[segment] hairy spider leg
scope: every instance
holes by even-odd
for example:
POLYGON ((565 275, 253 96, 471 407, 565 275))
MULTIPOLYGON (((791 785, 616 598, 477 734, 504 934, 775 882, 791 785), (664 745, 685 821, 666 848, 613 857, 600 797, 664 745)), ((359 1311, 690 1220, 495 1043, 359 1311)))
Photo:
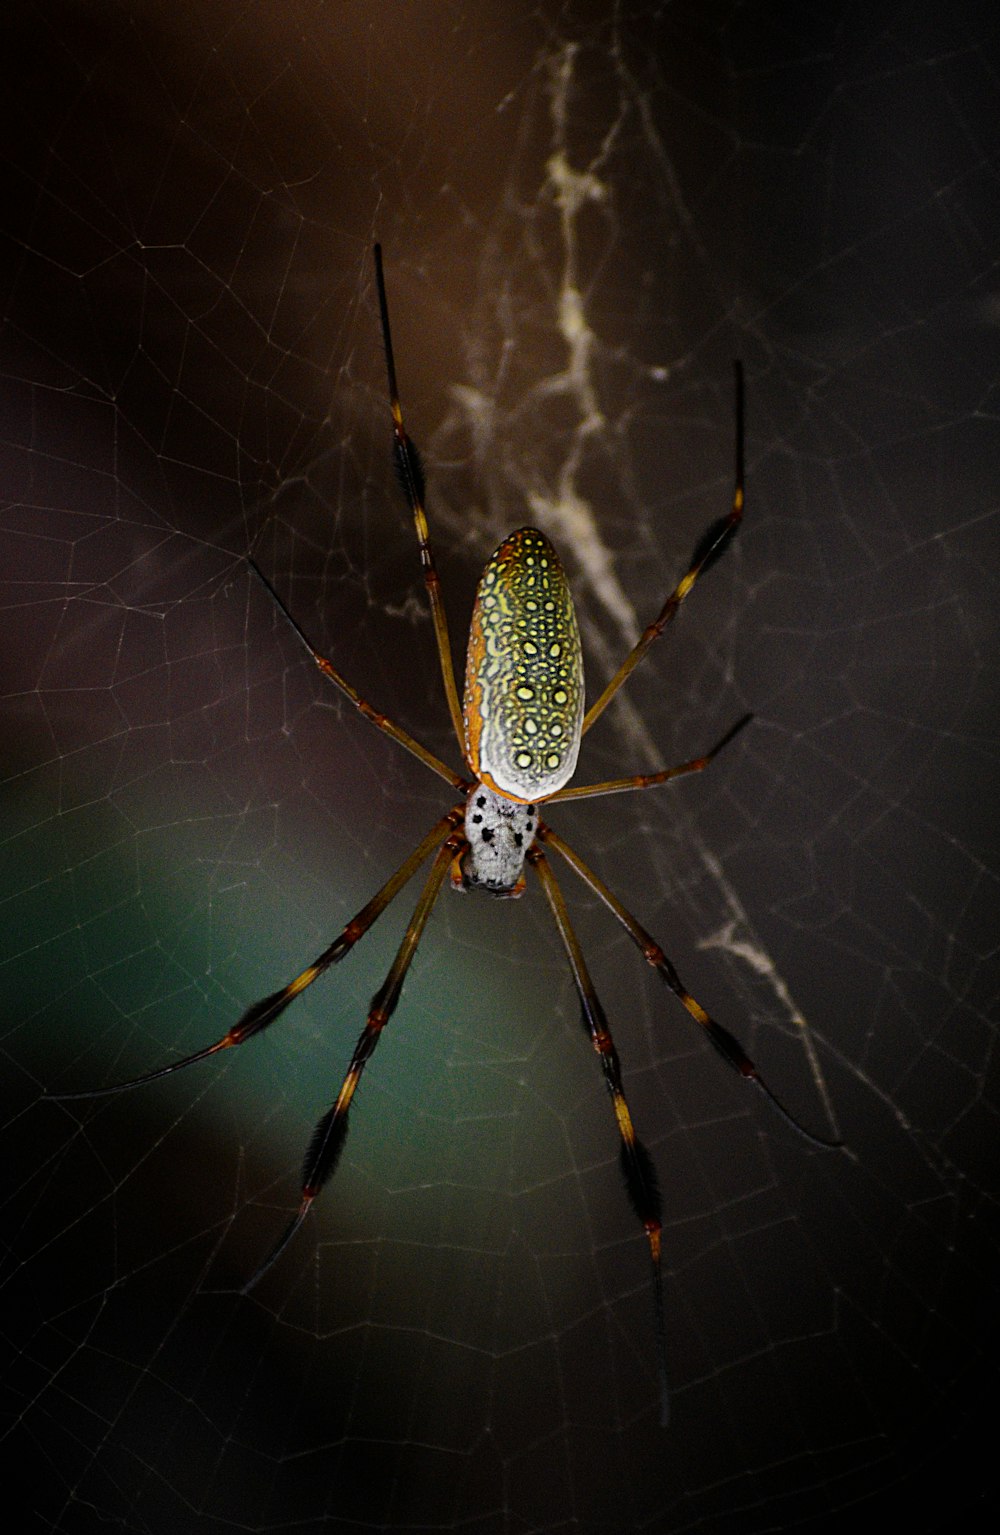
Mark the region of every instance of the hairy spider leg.
POLYGON ((649 774, 642 774, 576 787, 571 786, 558 791, 547 798, 545 803, 611 794, 653 787, 681 776, 703 771, 713 760, 753 718, 752 713, 747 713, 738 720, 714 746, 702 756, 672 767, 649 774))
POLYGON ((355 708, 374 726, 397 742, 453 787, 466 794, 471 785, 452 770, 401 727, 367 703, 356 690, 329 661, 314 648, 300 625, 274 587, 252 558, 247 560, 249 567, 325 678, 336 686, 355 708))
POLYGON ((355 944, 374 924, 434 848, 460 825, 464 815, 464 807, 455 807, 437 822, 427 835, 372 898, 347 924, 335 940, 311 964, 286 986, 253 1004, 229 1030, 216 1042, 183 1058, 122 1083, 81 1092, 46 1094, 49 1098, 62 1101, 106 1096, 140 1086, 183 1069, 228 1048, 240 1045, 263 1031, 309 986, 332 965, 342 960, 355 944))
POLYGON ((375 271, 393 425, 395 466, 414 519, 424 579, 430 603, 443 684, 452 724, 460 751, 464 752, 464 734, 462 713, 457 687, 446 615, 439 578, 432 553, 428 523, 424 506, 425 484, 423 469, 418 450, 406 432, 398 392, 380 244, 374 246, 375 271))
POLYGON ((671 621, 699 578, 721 555, 741 523, 744 510, 744 393, 742 364, 738 361, 734 362, 736 438, 735 457, 735 483, 732 505, 729 513, 711 526, 696 548, 690 567, 667 599, 656 619, 646 628, 638 641, 587 713, 583 721, 582 734, 587 733, 619 690, 654 641, 671 621))
POLYGON ((737 1074, 757 1087, 791 1128, 816 1147, 828 1150, 844 1148, 841 1140, 824 1138, 805 1128, 783 1104, 766 1083, 735 1037, 712 1018, 684 986, 674 965, 656 942, 586 862, 547 824, 540 822, 535 835, 556 850, 620 922, 648 962, 659 974, 690 1015, 701 1027, 715 1050, 737 1074))
POLYGON ((581 947, 571 923, 563 894, 541 847, 536 842, 527 855, 541 883, 567 956, 581 1005, 584 1026, 599 1057, 613 1107, 621 1144, 621 1164, 629 1200, 647 1235, 651 1260, 661 1406, 661 1426, 668 1426, 670 1412, 666 1352, 666 1340, 661 1265, 661 1202, 655 1168, 648 1150, 637 1137, 624 1094, 619 1061, 605 1013, 590 977, 581 947))
POLYGON ((383 1030, 396 1007, 408 971, 452 860, 460 856, 466 844, 465 836, 454 830, 438 852, 388 975, 373 997, 365 1025, 359 1037, 337 1099, 316 1126, 304 1160, 300 1205, 274 1246, 243 1288, 245 1293, 252 1289, 283 1253, 304 1221, 313 1202, 335 1171, 346 1139, 349 1109, 366 1064, 373 1054, 383 1030))

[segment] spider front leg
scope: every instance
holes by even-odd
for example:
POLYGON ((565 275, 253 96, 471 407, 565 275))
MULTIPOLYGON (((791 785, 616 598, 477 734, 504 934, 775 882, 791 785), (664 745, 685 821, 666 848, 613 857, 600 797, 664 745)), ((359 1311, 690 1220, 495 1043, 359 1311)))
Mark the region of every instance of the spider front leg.
POLYGON ((373 998, 364 1029, 359 1037, 338 1096, 329 1110, 317 1124, 304 1159, 300 1205, 274 1246, 244 1287, 244 1294, 252 1289, 282 1254, 304 1221, 313 1202, 335 1171, 346 1139, 349 1110, 362 1075, 397 1004, 408 971, 452 860, 460 856, 466 844, 461 832, 453 831, 440 848, 386 979, 373 998))
POLYGON ((797 1120, 769 1087, 735 1036, 714 1020, 684 986, 676 969, 662 949, 603 881, 567 843, 547 825, 539 824, 537 835, 542 841, 555 848, 619 921, 648 962, 659 974, 690 1015, 703 1029, 709 1041, 723 1060, 745 1080, 753 1083, 792 1129, 812 1144, 822 1149, 843 1149, 841 1139, 828 1139, 811 1132, 797 1120))
POLYGON ((619 1061, 604 1010, 597 995, 578 940, 570 921, 564 897, 541 847, 536 843, 528 852, 527 859, 537 873, 564 946, 581 1003, 583 1021, 599 1059, 612 1102, 621 1143, 621 1161, 628 1197, 647 1237, 651 1259, 660 1388, 660 1421, 663 1428, 669 1424, 670 1409, 666 1355, 666 1340, 661 1267, 661 1203, 655 1169, 649 1152, 637 1137, 624 1094, 619 1061))
POLYGON ((304 970, 284 987, 251 1005, 236 1023, 217 1041, 185 1057, 154 1069, 128 1081, 85 1091, 45 1095, 56 1102, 107 1096, 141 1086, 181 1070, 228 1048, 235 1047, 260 1034, 308 987, 332 965, 340 962, 373 925, 435 847, 461 824, 464 809, 459 805, 443 816, 366 905, 348 922, 334 941, 304 970))

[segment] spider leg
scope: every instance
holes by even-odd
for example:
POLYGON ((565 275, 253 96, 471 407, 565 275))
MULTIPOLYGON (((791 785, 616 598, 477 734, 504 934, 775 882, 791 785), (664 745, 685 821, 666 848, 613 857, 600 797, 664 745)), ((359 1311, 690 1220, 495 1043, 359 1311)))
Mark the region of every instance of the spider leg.
POLYGON ((742 364, 738 361, 734 364, 736 393, 736 461, 734 495, 730 512, 712 526, 698 544, 689 568, 667 600, 657 617, 644 631, 637 643, 584 717, 581 733, 586 734, 602 713, 654 641, 673 618, 700 575, 718 559, 741 522, 744 508, 744 417, 742 364))
POLYGON ((605 1014, 588 971, 582 950, 571 924, 564 898, 543 850, 535 842, 527 856, 539 878, 563 943, 581 1004, 584 1024, 600 1060, 621 1140, 621 1160, 628 1198, 646 1233, 651 1257, 661 1405, 661 1425, 667 1427, 670 1411, 666 1356, 666 1341, 661 1268, 661 1202, 655 1169, 649 1152, 636 1135, 623 1091, 619 1061, 605 1014))
POLYGON ((232 1027, 216 1042, 187 1056, 122 1083, 82 1092, 47 1094, 49 1098, 61 1101, 106 1096, 140 1086, 171 1074, 230 1047, 237 1046, 265 1030, 301 992, 310 985, 331 965, 339 962, 371 927, 434 848, 462 823, 464 808, 459 805, 441 818, 393 875, 344 928, 332 944, 289 984, 252 1005, 232 1027))
POLYGON ((470 785, 399 726, 369 705, 328 659, 316 651, 287 606, 253 559, 248 559, 248 565, 324 676, 337 687, 360 713, 380 730, 399 743, 432 770, 459 791, 467 793, 470 785))
POLYGON ((454 829, 438 852, 388 975, 373 998, 364 1029, 359 1037, 339 1093, 334 1103, 316 1126, 304 1160, 300 1206, 280 1237, 244 1287, 244 1294, 251 1290, 282 1254, 305 1219, 312 1204, 334 1172, 346 1139, 349 1109, 366 1064, 373 1054, 383 1030, 396 1007, 410 965, 453 858, 459 855, 465 842, 465 837, 454 829))
POLYGON ((713 760, 753 718, 752 713, 747 713, 733 725, 719 741, 703 756, 658 772, 631 776, 577 787, 571 786, 558 791, 548 797, 546 803, 597 796, 653 787, 680 776, 703 771, 713 760))
POLYGON ((558 852, 620 922, 650 965, 657 971, 694 1020, 702 1027, 708 1039, 722 1059, 743 1078, 753 1083, 774 1107, 789 1126, 813 1145, 823 1149, 842 1149, 842 1140, 824 1138, 805 1128, 789 1111, 766 1083, 736 1038, 710 1016, 684 986, 674 965, 651 936, 622 904, 610 889, 566 842, 546 824, 539 823, 536 835, 558 852))
POLYGON ((424 579, 430 603, 443 684, 452 722, 459 748, 464 753, 464 722, 455 677, 447 620, 438 575, 431 550, 429 529, 424 506, 425 486, 423 469, 418 451, 406 431, 398 393, 380 244, 374 245, 374 260, 394 436, 394 455, 397 472, 414 519, 424 579))

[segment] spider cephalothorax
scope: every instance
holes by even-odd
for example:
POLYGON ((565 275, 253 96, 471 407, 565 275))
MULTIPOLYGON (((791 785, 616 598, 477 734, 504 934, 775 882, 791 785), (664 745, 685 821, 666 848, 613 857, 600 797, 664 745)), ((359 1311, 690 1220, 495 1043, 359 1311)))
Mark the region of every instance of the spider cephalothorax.
POLYGON ((453 871, 453 886, 463 890, 478 890, 499 897, 519 897, 525 889, 524 861, 534 840, 538 820, 537 807, 499 794, 485 784, 477 783, 467 800, 464 824, 468 850, 457 859, 453 871))
POLYGON ((299 1208, 247 1285, 249 1289, 283 1252, 338 1163, 358 1082, 399 999, 404 980, 448 871, 457 887, 516 897, 524 890, 526 861, 537 877, 560 936, 579 996, 584 1023, 610 1093, 628 1196, 648 1239, 656 1307, 662 1422, 668 1412, 660 1261, 661 1229, 660 1201, 652 1159, 634 1132, 610 1029, 545 849, 555 850, 610 911, 730 1067, 761 1090, 793 1126, 818 1146, 838 1145, 803 1130, 771 1093, 734 1037, 712 1019, 685 987, 662 949, 593 870, 538 814, 539 804, 644 789, 702 770, 749 719, 745 715, 708 753, 661 771, 568 788, 582 739, 738 526, 743 514, 742 375, 737 364, 736 481, 731 509, 700 542, 685 574, 586 714, 580 642, 570 589, 554 547, 538 529, 522 528, 501 542, 482 574, 471 619, 463 710, 459 703, 446 617, 430 544, 420 460, 405 430, 396 382, 381 255, 375 246, 376 280, 385 350, 397 469, 413 515, 449 713, 465 771, 455 772, 401 727, 367 703, 329 660, 315 650, 274 588, 251 560, 251 568, 322 673, 369 720, 462 795, 328 947, 291 982, 256 1003, 215 1043, 124 1084, 66 1097, 88 1097, 155 1080, 262 1033, 298 995, 353 948, 432 853, 432 865, 388 975, 376 992, 337 1097, 318 1124, 305 1156, 299 1208))

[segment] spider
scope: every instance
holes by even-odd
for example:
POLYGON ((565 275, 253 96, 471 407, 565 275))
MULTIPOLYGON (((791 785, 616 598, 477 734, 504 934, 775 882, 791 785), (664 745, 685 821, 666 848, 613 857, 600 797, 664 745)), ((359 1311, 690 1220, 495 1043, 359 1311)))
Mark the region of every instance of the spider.
POLYGON ((735 363, 736 468, 732 507, 703 536, 684 575, 598 697, 585 711, 581 645, 572 597, 557 551, 543 532, 527 526, 505 537, 488 562, 479 581, 470 625, 463 702, 459 701, 447 621, 430 542, 421 459, 406 430, 398 392, 381 251, 375 244, 374 265, 392 421, 395 466, 413 516, 447 705, 466 773, 456 773, 399 725, 369 705, 329 660, 316 651, 280 596, 251 558, 250 568, 321 672, 368 721, 419 759, 461 796, 327 948, 289 983, 251 1006, 221 1038, 200 1050, 122 1083, 86 1092, 52 1095, 61 1099, 98 1097, 150 1083, 259 1035, 308 987, 353 949, 432 853, 433 862, 391 968, 374 997, 338 1095, 315 1129, 304 1159, 300 1204, 243 1291, 249 1291, 283 1253, 336 1168, 345 1143, 350 1110, 359 1082, 397 1003, 429 917, 447 878, 454 889, 516 899, 524 892, 526 864, 537 876, 568 960, 586 1028, 611 1098, 627 1195, 647 1238, 651 1266, 662 1423, 669 1418, 661 1254, 661 1202, 653 1159, 633 1128, 613 1037, 547 854, 554 851, 605 905, 731 1068, 759 1089, 790 1126, 819 1148, 840 1147, 802 1127, 772 1092, 734 1036, 714 1020, 687 990, 670 958, 605 883, 539 814, 540 805, 646 789, 704 770, 751 719, 747 713, 705 754, 663 770, 570 787, 582 741, 706 570, 718 559, 741 523, 744 506, 743 369, 735 363))

